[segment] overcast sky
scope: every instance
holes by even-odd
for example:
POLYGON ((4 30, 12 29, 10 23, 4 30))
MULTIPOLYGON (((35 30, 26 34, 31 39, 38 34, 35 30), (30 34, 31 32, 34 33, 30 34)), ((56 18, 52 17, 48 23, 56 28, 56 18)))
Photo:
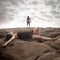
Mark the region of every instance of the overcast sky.
POLYGON ((13 28, 18 27, 26 27, 26 20, 27 16, 30 16, 31 20, 31 27, 39 26, 40 27, 60 27, 60 0, 0 0, 0 28, 11 28, 15 27, 13 28))

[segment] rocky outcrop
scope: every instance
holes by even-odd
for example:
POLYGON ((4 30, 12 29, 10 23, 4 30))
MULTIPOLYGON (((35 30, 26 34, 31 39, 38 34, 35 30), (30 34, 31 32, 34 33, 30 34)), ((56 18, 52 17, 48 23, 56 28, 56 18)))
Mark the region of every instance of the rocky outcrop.
POLYGON ((33 41, 33 42, 29 42, 29 41, 21 41, 21 40, 19 41, 19 40, 16 40, 14 41, 14 44, 13 43, 11 43, 5 48, 2 47, 2 48, 0 46, 1 50, 0 50, 0 60, 5 60, 6 59, 6 60, 55 60, 55 59, 59 59, 60 56, 60 47, 59 47, 60 45, 59 44, 60 43, 59 40, 57 42, 54 42, 54 45, 53 42, 50 45, 48 45, 44 43, 38 43, 33 41), (58 45, 55 45, 58 44, 58 45), (55 43, 57 43, 55 44, 55 43), (59 42, 59 43, 58 42, 59 42), (13 44, 13 45, 12 45, 13 44))
MULTIPOLYGON (((59 34, 57 34, 57 36, 56 37, 58 37, 58 39, 54 41, 46 41, 41 43, 40 42, 36 42, 36 41, 22 41, 22 40, 19 40, 17 39, 9 44, 9 43, 7 47, 1 47, 3 40, 2 39, 0 39, 0 60, 60 60, 60 37, 59 34)), ((48 32, 50 34, 52 31, 53 33, 58 33, 59 31, 57 31, 57 30, 59 30, 59 29, 55 29, 55 30, 53 28, 50 32, 50 29, 46 29, 41 31, 41 35, 44 35, 43 32, 47 34, 45 36, 47 36, 48 35, 48 32), (54 31, 53 30, 54 30, 54 31), (56 31, 55 31, 56 30, 56 31)), ((55 35, 55 34, 54 34, 55 35)))

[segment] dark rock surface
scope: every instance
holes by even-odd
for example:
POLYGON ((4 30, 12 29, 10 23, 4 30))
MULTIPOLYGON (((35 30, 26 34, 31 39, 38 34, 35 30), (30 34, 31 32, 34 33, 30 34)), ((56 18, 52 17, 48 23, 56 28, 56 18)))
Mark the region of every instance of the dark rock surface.
MULTIPOLYGON (((34 41, 24 41, 16 39, 14 40, 16 41, 11 42, 8 46, 4 48, 2 47, 1 46, 3 42, 3 39, 0 39, 0 60, 60 60, 60 28, 42 28, 41 31, 41 35, 50 37, 57 37, 58 39, 54 41, 46 41, 41 43, 34 41), (55 36, 55 35, 56 35, 57 36, 55 36)), ((18 31, 20 30, 18 29, 13 29, 11 30, 17 32, 18 31)), ((21 32, 23 30, 21 29, 20 29, 21 32)), ((25 28, 25 30, 23 28, 24 32, 26 29, 25 28)), ((31 29, 27 29, 28 30, 29 30, 31 29)), ((10 29, 8 29, 10 30, 12 29, 10 29)), ((7 30, 6 29, 6 31, 7 31, 7 30)), ((1 32, 1 31, 0 30, 0 32, 1 32)), ((5 33, 4 32, 4 34, 5 34, 5 33)))

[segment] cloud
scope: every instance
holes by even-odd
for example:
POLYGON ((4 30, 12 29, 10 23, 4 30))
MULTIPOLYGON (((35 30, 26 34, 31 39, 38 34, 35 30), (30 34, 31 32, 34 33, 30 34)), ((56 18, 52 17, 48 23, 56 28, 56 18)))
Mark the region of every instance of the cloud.
POLYGON ((50 21, 53 17, 50 15, 45 14, 43 15, 42 16, 50 19, 50 21))
POLYGON ((32 1, 33 6, 34 5, 38 5, 39 3, 39 1, 35 0, 37 1, 32 1))
POLYGON ((60 16, 55 16, 56 19, 60 19, 60 16))
POLYGON ((57 4, 57 0, 45 0, 44 3, 45 1, 45 5, 47 5, 52 6, 57 4))
MULTIPOLYGON (((16 24, 16 20, 18 20, 20 22, 25 19, 26 20, 26 18, 29 15, 30 16, 33 17, 31 18, 32 20, 34 20, 34 21, 37 20, 40 23, 40 21, 42 21, 44 25, 44 21, 48 23, 47 25, 49 25, 49 23, 51 23, 51 27, 54 24, 55 26, 58 26, 59 25, 59 19, 60 19, 60 0, 0 0, 0 24, 2 24, 2 23, 8 23, 8 22, 12 22, 13 25, 13 20, 15 23, 14 25, 16 24), (57 22, 57 25, 56 22, 57 22), (32 18, 33 18, 33 19, 32 18), (35 20, 34 19, 35 19, 35 20), (53 23, 52 23, 53 22, 53 23)), ((35 22, 36 24, 35 25, 39 23, 35 22)), ((32 24, 33 25, 34 23, 32 24)), ((19 25, 19 24, 18 24, 19 25)), ((7 25, 6 25, 7 26, 7 25)), ((10 26, 10 25, 9 25, 10 26)), ((12 25, 11 26, 12 26, 12 25)))
POLYGON ((51 14, 56 15, 60 15, 59 11, 53 10, 52 9, 51 14))
POLYGON ((14 3, 12 1, 14 0, 0 0, 0 24, 3 23, 13 20, 16 13, 16 9, 18 9, 14 7, 17 7, 15 5, 17 5, 19 4, 15 2, 15 4, 14 6, 14 3))
POLYGON ((52 18, 59 19, 60 19, 60 0, 45 0, 45 6, 52 8, 51 9, 49 13, 52 14, 50 15, 54 17, 52 18))

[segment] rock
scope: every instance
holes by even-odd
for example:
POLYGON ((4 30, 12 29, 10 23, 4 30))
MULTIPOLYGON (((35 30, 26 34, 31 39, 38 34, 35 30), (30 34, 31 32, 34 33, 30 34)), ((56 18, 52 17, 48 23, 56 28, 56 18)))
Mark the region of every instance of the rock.
POLYGON ((53 57, 57 54, 54 52, 50 52, 43 54, 36 60, 55 60, 55 57, 53 57))
MULTIPOLYGON (((21 41, 17 40, 19 41, 15 41, 14 43, 14 47, 13 45, 12 47, 8 45, 5 49, 4 47, 3 53, 2 50, 0 53, 2 58, 6 58, 14 60, 30 60, 39 59, 37 57, 42 55, 42 54, 50 52, 55 51, 54 49, 47 45, 42 43, 33 42, 21 41)), ((0 58, 0 60, 1 60, 1 59, 0 58)))
POLYGON ((50 46, 57 50, 60 50, 60 40, 56 40, 56 41, 49 44, 50 46))
MULTIPOLYGON (((25 41, 19 40, 17 39, 9 44, 8 45, 8 46, 3 48, 2 46, 1 48, 2 42, 3 44, 3 39, 0 39, 0 60, 60 60, 60 28, 42 28, 40 33, 41 33, 42 36, 46 36, 54 38, 56 37, 59 38, 55 41, 46 41, 41 43, 34 41, 30 40, 32 41, 25 41)), ((24 28, 19 29, 15 28, 17 29, 10 29, 0 30, 0 33, 2 30, 4 35, 5 34, 7 33, 5 32, 9 30, 14 32, 23 31, 28 31, 29 29, 29 31, 33 28, 26 28, 28 29, 24 28)))

